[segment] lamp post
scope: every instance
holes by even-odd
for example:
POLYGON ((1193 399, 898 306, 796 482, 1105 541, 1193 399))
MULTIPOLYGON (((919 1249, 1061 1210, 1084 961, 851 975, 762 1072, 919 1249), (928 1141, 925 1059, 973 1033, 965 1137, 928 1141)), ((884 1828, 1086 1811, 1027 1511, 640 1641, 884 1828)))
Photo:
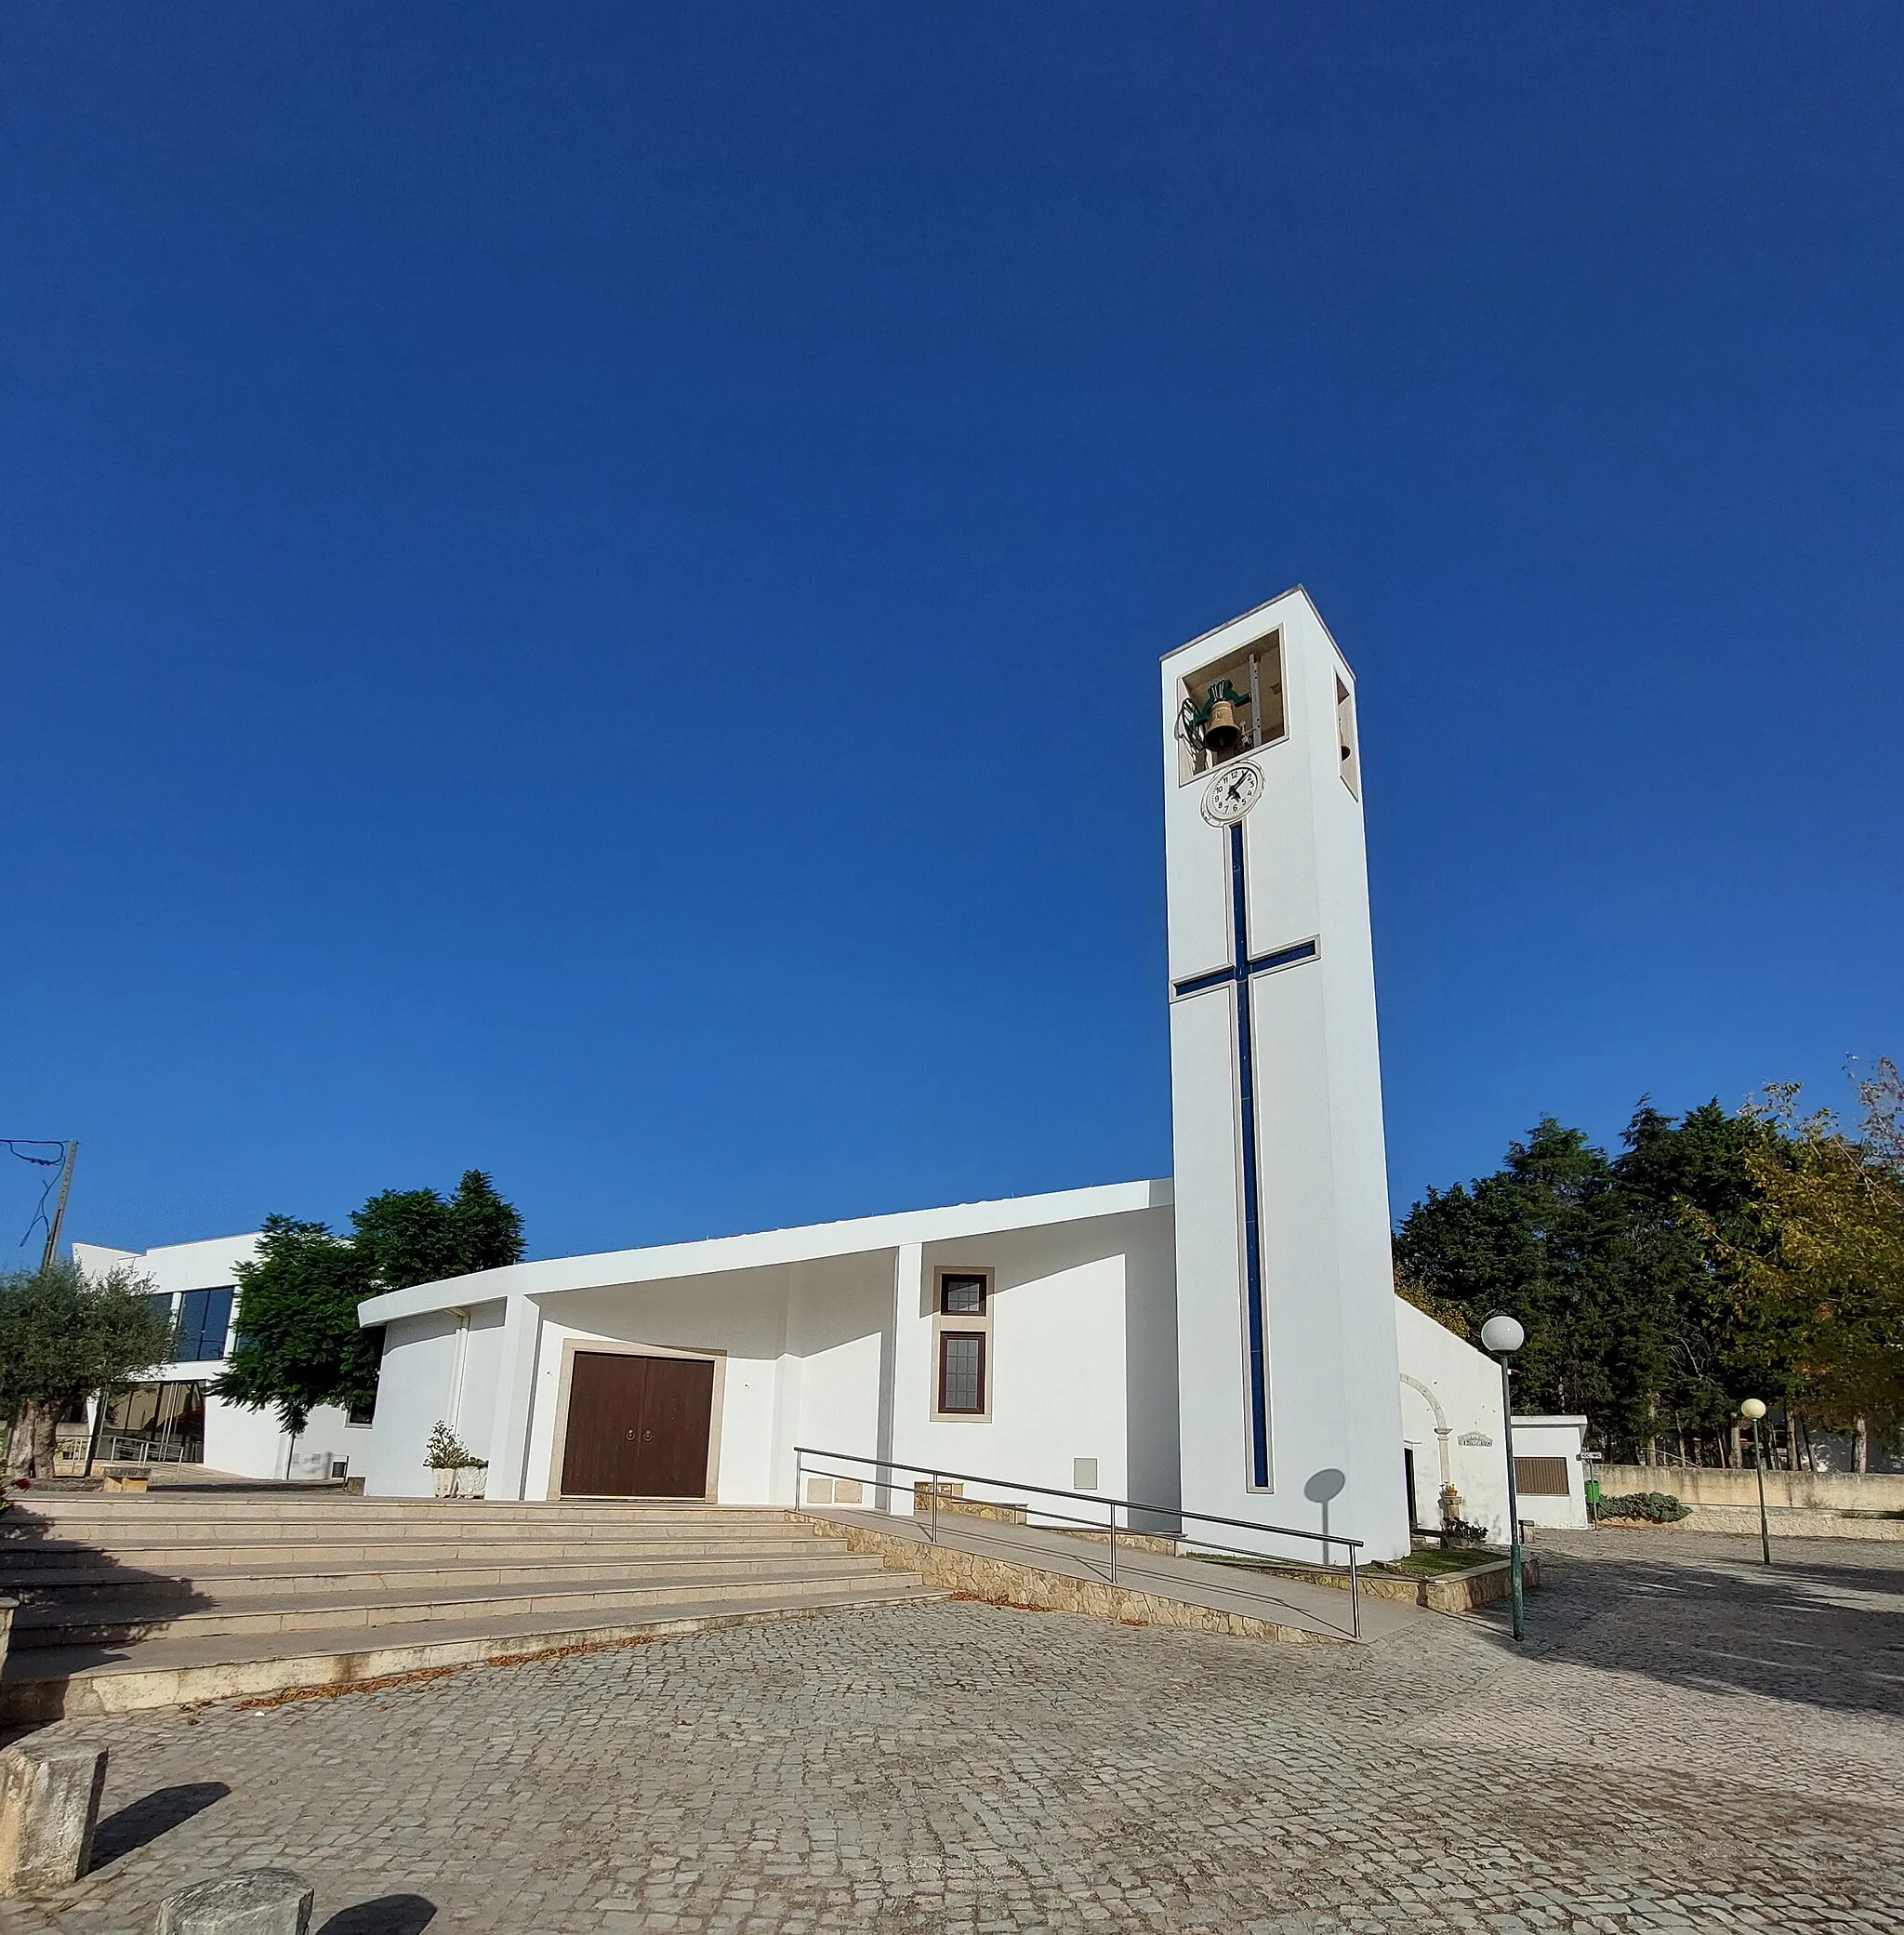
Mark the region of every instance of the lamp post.
POLYGON ((1508 1358, 1527 1341, 1523 1326, 1509 1315, 1498 1314, 1485 1321, 1481 1333, 1482 1345, 1498 1358, 1501 1368, 1506 1458, 1507 1491, 1511 1540, 1510 1557, 1511 1578, 1512 1628, 1514 1639, 1524 1641, 1523 1550, 1518 1515, 1512 1425, 1512 1401, 1508 1358))
POLYGON ((1744 1400, 1739 1407, 1739 1415, 1751 1423, 1757 1483, 1763 1561, 1769 1566, 1772 1562, 1769 1545, 1768 1524, 1764 1484, 1764 1468, 1759 1422, 1765 1416, 1767 1408, 1764 1401, 1754 1398, 1744 1400))

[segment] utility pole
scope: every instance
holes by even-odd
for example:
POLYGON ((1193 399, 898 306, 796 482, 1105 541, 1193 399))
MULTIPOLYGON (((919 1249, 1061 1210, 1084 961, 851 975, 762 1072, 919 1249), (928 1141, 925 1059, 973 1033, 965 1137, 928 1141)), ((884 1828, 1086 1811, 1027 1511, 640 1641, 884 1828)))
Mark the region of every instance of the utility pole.
POLYGON ((78 1145, 76 1141, 68 1141, 66 1147, 56 1207, 48 1226, 48 1232, 41 1265, 42 1273, 49 1268, 54 1259, 67 1205, 78 1145))

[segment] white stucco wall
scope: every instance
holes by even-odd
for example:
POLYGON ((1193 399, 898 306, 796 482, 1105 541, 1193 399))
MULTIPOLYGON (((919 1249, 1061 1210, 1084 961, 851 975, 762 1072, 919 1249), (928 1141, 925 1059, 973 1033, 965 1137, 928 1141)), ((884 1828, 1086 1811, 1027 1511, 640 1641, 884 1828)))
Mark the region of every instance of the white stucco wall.
MULTIPOLYGON (((907 1248, 902 1252, 892 1457, 913 1464, 998 1478, 993 1486, 965 1482, 969 1494, 1038 1502, 1011 1482, 1072 1490, 1076 1458, 1098 1461, 1097 1492, 1113 1499, 1132 1497, 1128 1297, 1155 1296, 1156 1220, 1168 1211, 907 1248), (991 1270, 988 1417, 936 1419, 935 1273, 941 1269, 991 1270)), ((1151 1446, 1143 1451, 1155 1482, 1161 1464, 1151 1446)), ((1149 1416, 1156 1421, 1155 1394, 1145 1389, 1149 1416)))
POLYGON ((1415 1523, 1431 1530, 1440 1523, 1438 1498, 1441 1484, 1451 1479, 1461 1496, 1461 1517, 1485 1528, 1491 1543, 1503 1543, 1508 1536, 1504 1431, 1499 1367, 1495 1361, 1397 1296, 1393 1301, 1399 1374, 1403 1443, 1413 1451, 1416 1480, 1415 1523))
POLYGON ((385 1346, 369 1451, 362 1465, 367 1494, 392 1497, 427 1497, 434 1487, 423 1459, 431 1428, 439 1419, 447 1420, 454 1388, 458 1323, 454 1312, 443 1309, 392 1321, 385 1325, 385 1346))
POLYGON ((1587 1419, 1582 1416, 1516 1416, 1514 1420, 1514 1447, 1516 1459, 1538 1457, 1563 1458, 1567 1464, 1568 1496, 1531 1494, 1522 1490, 1517 1502, 1522 1523, 1559 1528, 1584 1528, 1589 1522, 1584 1492, 1585 1473, 1580 1455, 1587 1419))

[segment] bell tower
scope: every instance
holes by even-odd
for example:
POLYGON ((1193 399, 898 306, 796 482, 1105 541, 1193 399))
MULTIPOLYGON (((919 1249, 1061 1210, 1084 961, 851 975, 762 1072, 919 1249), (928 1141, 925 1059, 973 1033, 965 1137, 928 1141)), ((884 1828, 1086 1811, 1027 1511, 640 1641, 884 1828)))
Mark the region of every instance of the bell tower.
MULTIPOLYGON (((1362 1559, 1395 1557, 1408 1550, 1379 1062, 1354 675, 1306 592, 1299 587, 1166 656, 1161 665, 1183 1498, 1189 1508, 1362 1540, 1362 1559)), ((1266 1540, 1266 1550, 1315 1558, 1314 1544, 1266 1540)))

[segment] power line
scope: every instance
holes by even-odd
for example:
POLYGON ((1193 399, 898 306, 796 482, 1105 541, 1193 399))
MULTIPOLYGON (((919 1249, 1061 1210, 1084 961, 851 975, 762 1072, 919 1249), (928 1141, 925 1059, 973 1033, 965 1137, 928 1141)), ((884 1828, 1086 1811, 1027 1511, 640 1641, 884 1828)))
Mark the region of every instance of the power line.
POLYGON ((33 1213, 18 1247, 24 1248, 38 1226, 46 1228, 46 1241, 42 1268, 50 1264, 57 1243, 72 1178, 73 1161, 78 1144, 46 1139, 0 1137, 0 1145, 20 1160, 48 1171, 33 1213), (46 1206, 57 1184, 60 1191, 58 1203, 50 1220, 46 1206), (33 1149, 49 1149, 57 1152, 45 1156, 29 1153, 33 1149))

